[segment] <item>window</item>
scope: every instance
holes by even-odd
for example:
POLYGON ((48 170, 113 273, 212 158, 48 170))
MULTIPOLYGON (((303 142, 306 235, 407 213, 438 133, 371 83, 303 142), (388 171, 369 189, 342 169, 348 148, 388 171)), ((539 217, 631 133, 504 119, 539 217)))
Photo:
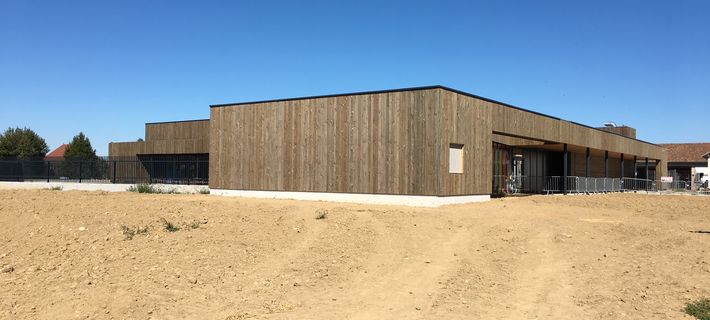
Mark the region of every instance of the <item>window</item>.
POLYGON ((449 145, 449 173, 463 173, 464 167, 463 168, 464 162, 464 153, 463 149, 464 145, 462 144, 453 144, 453 143, 449 145))

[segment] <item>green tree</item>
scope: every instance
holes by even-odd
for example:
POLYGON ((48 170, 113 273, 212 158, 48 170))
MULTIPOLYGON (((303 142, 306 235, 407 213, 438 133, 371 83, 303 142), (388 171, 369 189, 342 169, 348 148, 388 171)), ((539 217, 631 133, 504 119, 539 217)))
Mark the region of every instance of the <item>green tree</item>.
POLYGON ((75 160, 92 160, 97 158, 96 151, 92 147, 90 140, 81 132, 78 135, 74 136, 72 140, 68 145, 65 151, 64 156, 65 158, 69 158, 75 160))
POLYGON ((45 140, 38 135, 32 130, 28 128, 8 128, 4 133, 0 134, 0 157, 8 157, 20 159, 41 158, 45 156, 49 150, 45 141, 45 140))
POLYGON ((65 161, 62 167, 62 175, 71 179, 75 179, 81 177, 83 179, 103 179, 106 174, 105 168, 106 162, 98 157, 95 150, 92 146, 90 140, 81 131, 78 135, 74 136, 72 140, 68 145, 64 154, 65 161))

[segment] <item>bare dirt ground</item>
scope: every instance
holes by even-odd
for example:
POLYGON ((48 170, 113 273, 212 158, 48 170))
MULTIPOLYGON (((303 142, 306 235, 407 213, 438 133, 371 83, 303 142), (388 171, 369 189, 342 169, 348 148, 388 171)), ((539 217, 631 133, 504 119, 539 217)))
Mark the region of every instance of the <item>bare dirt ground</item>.
POLYGON ((493 200, 489 202, 432 209, 311 202, 227 198, 205 195, 165 195, 41 190, 23 191, 1 190, 0 203, 0 319, 10 319, 508 319, 691 319, 681 311, 687 301, 710 296, 710 232, 710 201, 710 197, 621 194, 585 196, 536 196, 493 200), (121 226, 135 230, 146 226, 148 231, 126 239, 121 226), (165 231, 161 217, 181 228, 173 232, 165 231), (314 219, 318 209, 329 211, 326 219, 314 219))

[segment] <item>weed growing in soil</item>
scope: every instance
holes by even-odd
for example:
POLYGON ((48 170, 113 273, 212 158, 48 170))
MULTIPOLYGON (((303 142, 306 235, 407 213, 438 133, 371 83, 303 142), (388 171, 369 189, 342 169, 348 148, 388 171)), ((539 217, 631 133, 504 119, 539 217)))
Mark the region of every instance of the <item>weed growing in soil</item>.
POLYGON ((169 221, 168 222, 165 218, 161 218, 161 221, 165 230, 169 232, 175 232, 181 229, 169 221))
POLYGON ((175 194, 179 193, 176 188, 170 189, 162 189, 156 186, 142 183, 143 184, 137 184, 128 188, 127 191, 132 192, 142 193, 157 194, 175 194))
POLYGON ((688 314, 700 320, 710 320, 710 299, 705 298, 697 301, 693 303, 688 303, 685 308, 684 311, 688 314))
POLYGON ((210 194, 210 189, 206 188, 203 188, 198 190, 199 194, 210 194))
POLYGON ((148 184, 137 184, 133 186, 131 186, 127 189, 129 192, 146 193, 162 193, 162 190, 152 185, 148 184))
POLYGON ((328 213, 328 211, 323 209, 320 209, 316 211, 316 215, 315 219, 320 220, 325 219, 327 217, 328 213))
POLYGON ((190 228, 193 229, 198 229, 202 223, 200 221, 194 220, 196 221, 191 222, 189 225, 190 228))
POLYGON ((133 228, 123 225, 121 226, 122 232, 122 233, 125 237, 124 241, 125 240, 132 240, 135 235, 147 234, 148 232, 148 227, 146 226, 142 228, 140 227, 133 228))
POLYGON ((63 186, 53 186, 49 188, 46 189, 48 190, 57 191, 61 191, 63 190, 63 186))

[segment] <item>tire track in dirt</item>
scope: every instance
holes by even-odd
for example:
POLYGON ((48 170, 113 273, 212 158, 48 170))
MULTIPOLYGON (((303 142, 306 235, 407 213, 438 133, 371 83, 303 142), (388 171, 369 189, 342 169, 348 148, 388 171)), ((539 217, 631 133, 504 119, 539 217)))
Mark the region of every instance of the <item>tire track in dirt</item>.
POLYGON ((520 260, 516 273, 521 275, 514 281, 513 292, 505 299, 513 304, 508 305, 507 314, 499 319, 545 319, 578 318, 582 316, 582 310, 574 303, 574 291, 568 273, 572 266, 569 262, 565 253, 559 250, 553 242, 553 236, 550 231, 542 231, 527 242, 528 253, 520 260))
POLYGON ((291 268, 292 263, 298 256, 302 255, 317 242, 327 227, 327 224, 314 224, 306 228, 304 220, 299 226, 295 227, 294 231, 299 233, 303 232, 304 236, 296 243, 289 247, 275 252, 266 260, 253 267, 247 272, 244 273, 244 278, 240 279, 240 283, 247 284, 245 287, 234 287, 225 291, 232 291, 237 297, 241 297, 239 301, 231 301, 222 306, 219 311, 232 315, 227 319, 234 318, 238 319, 254 317, 260 314, 268 313, 270 306, 264 305, 263 301, 265 296, 271 296, 266 300, 276 301, 278 293, 271 287, 273 279, 277 279, 286 269, 291 268), (258 301, 251 301, 250 297, 261 297, 258 301), (234 310, 239 310, 235 314, 234 310))
MULTIPOLYGON (((371 214, 359 216, 366 221, 376 233, 374 254, 370 256, 364 268, 365 272, 358 274, 342 284, 341 289, 313 293, 313 298, 303 304, 318 307, 307 310, 306 314, 321 314, 331 318, 362 319, 396 318, 413 319, 425 317, 438 289, 440 279, 452 269, 456 269, 458 257, 453 253, 464 251, 471 240, 468 233, 462 229, 453 232, 443 227, 414 238, 402 237, 393 237, 390 228, 400 228, 394 224, 387 225, 371 214)), ((288 318, 295 315, 291 313, 288 318)))

